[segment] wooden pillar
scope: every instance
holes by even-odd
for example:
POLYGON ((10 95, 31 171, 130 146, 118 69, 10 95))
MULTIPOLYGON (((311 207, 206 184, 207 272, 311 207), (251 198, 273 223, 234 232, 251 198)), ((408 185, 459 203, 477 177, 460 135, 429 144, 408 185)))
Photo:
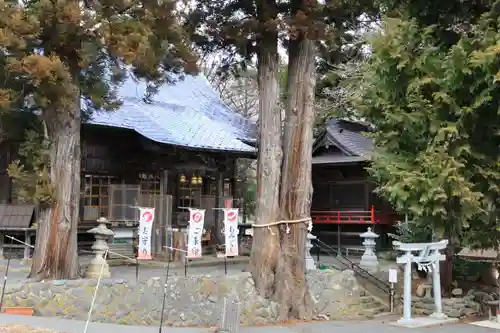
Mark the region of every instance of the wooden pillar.
POLYGON ((30 231, 26 230, 25 231, 25 241, 26 245, 24 246, 24 250, 23 263, 27 264, 30 260, 31 248, 31 235, 30 231))
POLYGON ((366 181, 365 182, 365 203, 364 205, 366 210, 369 210, 371 208, 370 197, 370 182, 366 181))
MULTIPOLYGON (((222 224, 222 216, 223 212, 219 209, 214 209, 214 222, 213 226, 212 235, 214 245, 222 245, 222 236, 221 232, 222 224)), ((224 174, 221 170, 217 170, 215 179, 216 185, 215 208, 223 208, 223 202, 222 197, 223 199, 224 179, 224 174)))
POLYGON ((341 255, 342 251, 341 246, 341 236, 342 230, 341 232, 341 227, 340 220, 338 225, 337 232, 337 247, 338 255, 341 255))
POLYGON ((156 239, 155 244, 156 253, 165 253, 169 232, 167 228, 171 223, 167 220, 170 218, 167 213, 168 212, 167 205, 168 182, 169 170, 162 170, 160 176, 160 196, 158 201, 159 205, 159 212, 158 210, 159 217, 157 226, 154 228, 156 229, 155 236, 156 239))
MULTIPOLYGON (((366 210, 370 211, 370 220, 372 223, 371 227, 373 232, 376 233, 380 233, 380 231, 374 223, 374 215, 373 204, 370 199, 371 199, 371 182, 367 181, 365 181, 365 204, 366 210)), ((376 243, 376 247, 377 251, 381 247, 382 241, 382 237, 377 238, 379 239, 375 239, 376 243)))
POLYGON ((231 195, 233 199, 233 203, 236 198, 237 194, 236 188, 237 190, 237 159, 235 158, 232 164, 231 180, 231 195))

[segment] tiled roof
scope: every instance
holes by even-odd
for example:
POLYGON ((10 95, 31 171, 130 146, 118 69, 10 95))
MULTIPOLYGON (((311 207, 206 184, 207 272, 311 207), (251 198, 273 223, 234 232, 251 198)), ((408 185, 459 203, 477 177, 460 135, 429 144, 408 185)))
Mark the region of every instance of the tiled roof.
POLYGON ((477 260, 492 261, 496 261, 499 257, 500 259, 500 252, 494 249, 475 249, 475 250, 468 248, 463 248, 458 254, 459 257, 465 258, 469 260, 477 260))
POLYGON ((17 229, 30 228, 34 213, 35 205, 18 205, 0 204, 0 229, 17 229))
POLYGON ((363 157, 368 160, 372 156, 374 149, 373 140, 365 134, 370 131, 370 128, 362 124, 336 119, 332 119, 328 121, 326 128, 329 139, 338 144, 339 148, 351 156, 358 156, 363 157))
POLYGON ((313 157, 313 164, 333 164, 359 162, 370 160, 374 150, 373 140, 365 133, 372 130, 369 126, 359 123, 336 119, 331 119, 327 122, 325 130, 314 145, 317 148, 321 147, 326 148, 329 146, 336 146, 341 152, 324 152, 313 157))
POLYGON ((193 148, 215 150, 245 152, 256 152, 255 148, 243 142, 255 142, 256 126, 223 104, 219 96, 213 89, 204 76, 187 76, 173 84, 165 84, 153 98, 151 103, 143 100, 146 89, 146 83, 129 78, 119 89, 119 95, 123 102, 122 106, 116 111, 106 112, 94 112, 89 121, 92 124, 129 129, 134 130, 143 136, 157 142, 193 148))
POLYGON ((362 162, 366 161, 366 158, 358 156, 333 155, 323 155, 319 156, 316 156, 312 158, 312 165, 331 164, 333 163, 338 164, 342 164, 351 163, 362 162))

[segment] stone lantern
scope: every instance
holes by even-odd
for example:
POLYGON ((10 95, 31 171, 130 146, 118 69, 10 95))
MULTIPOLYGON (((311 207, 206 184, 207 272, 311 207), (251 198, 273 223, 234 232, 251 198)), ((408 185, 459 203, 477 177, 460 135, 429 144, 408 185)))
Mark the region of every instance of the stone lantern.
POLYGON ((360 234, 360 237, 364 240, 362 244, 365 248, 361 259, 360 266, 361 267, 369 271, 377 271, 379 263, 375 251, 376 242, 374 241, 380 236, 374 233, 369 226, 367 232, 360 234))
POLYGON ((315 239, 318 238, 310 233, 308 233, 307 236, 305 252, 305 263, 306 271, 308 270, 312 270, 316 269, 316 265, 312 256, 310 252, 313 246, 312 243, 313 240, 317 240, 315 239))
POLYGON ((95 256, 89 264, 87 268, 86 277, 90 279, 98 279, 102 271, 102 278, 108 278, 111 276, 109 266, 105 260, 104 255, 109 248, 107 242, 110 236, 114 236, 114 232, 112 230, 108 229, 106 225, 109 223, 106 218, 102 217, 97 220, 98 226, 88 231, 90 233, 94 235, 95 239, 92 249, 95 253, 95 256))

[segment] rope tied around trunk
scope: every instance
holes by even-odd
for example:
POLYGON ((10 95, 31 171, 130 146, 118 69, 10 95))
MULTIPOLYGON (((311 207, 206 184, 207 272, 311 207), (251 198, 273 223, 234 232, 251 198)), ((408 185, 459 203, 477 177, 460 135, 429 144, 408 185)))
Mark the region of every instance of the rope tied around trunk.
POLYGON ((252 224, 252 228, 262 228, 267 227, 269 231, 270 231, 272 235, 276 234, 272 231, 271 226, 277 226, 281 224, 286 224, 286 233, 288 234, 290 231, 289 224, 306 223, 308 224, 308 232, 312 231, 312 221, 311 217, 305 217, 307 218, 303 218, 291 220, 282 220, 274 222, 263 224, 252 224))

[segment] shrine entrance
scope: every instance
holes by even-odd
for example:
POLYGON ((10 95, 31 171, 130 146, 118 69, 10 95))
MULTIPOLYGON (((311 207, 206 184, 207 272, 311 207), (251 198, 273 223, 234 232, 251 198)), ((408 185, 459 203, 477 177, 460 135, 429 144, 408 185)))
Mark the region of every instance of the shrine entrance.
POLYGON ((426 326, 456 321, 456 319, 449 318, 442 312, 442 304, 441 287, 439 262, 445 260, 445 255, 440 253, 440 250, 444 250, 448 244, 448 240, 443 240, 439 242, 429 243, 404 243, 394 240, 393 245, 395 250, 405 252, 396 259, 397 264, 405 264, 404 273, 404 292, 403 317, 394 324, 407 327, 413 327, 426 326), (432 284, 435 308, 433 313, 428 317, 422 317, 412 318, 411 313, 412 297, 411 293, 412 273, 412 263, 417 264, 418 269, 424 271, 432 273, 432 284))

